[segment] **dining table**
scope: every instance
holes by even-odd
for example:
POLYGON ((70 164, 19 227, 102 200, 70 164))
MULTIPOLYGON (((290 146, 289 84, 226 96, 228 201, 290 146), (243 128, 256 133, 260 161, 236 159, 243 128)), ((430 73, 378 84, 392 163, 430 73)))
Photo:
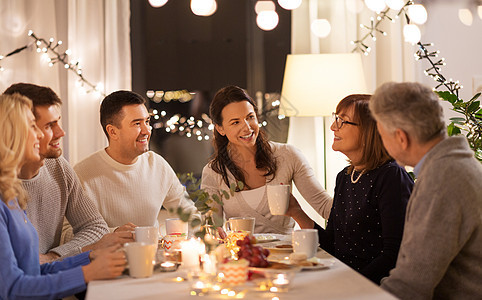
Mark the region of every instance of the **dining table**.
MULTIPOLYGON (((303 270, 295 274, 294 280, 287 291, 281 292, 260 291, 258 286, 249 280, 244 284, 230 288, 237 293, 231 295, 211 292, 198 296, 191 295, 191 284, 186 278, 186 273, 182 267, 173 272, 155 272, 150 278, 132 278, 127 275, 123 275, 115 279, 91 281, 88 285, 86 299, 91 300, 117 299, 121 300, 140 299, 193 299, 193 297, 202 297, 206 299, 283 299, 295 299, 299 300, 310 299, 355 299, 359 300, 366 299, 374 300, 381 299, 398 299, 393 296, 336 258, 320 248, 315 256, 329 263, 326 268, 311 270, 303 270)), ((278 260, 286 259, 289 253, 285 251, 271 251, 268 260, 278 260)))

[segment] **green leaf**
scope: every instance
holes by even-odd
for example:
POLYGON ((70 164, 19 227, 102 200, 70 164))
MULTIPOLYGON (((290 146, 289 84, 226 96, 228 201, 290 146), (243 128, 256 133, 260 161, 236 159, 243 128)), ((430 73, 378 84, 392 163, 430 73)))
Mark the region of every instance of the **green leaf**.
POLYGON ((473 113, 479 109, 480 105, 480 101, 475 101, 471 103, 467 109, 467 113, 469 114, 473 113))
POLYGON ((184 222, 188 222, 191 214, 189 213, 183 213, 179 215, 180 219, 184 222))
POLYGON ((213 221, 213 225, 217 227, 218 227, 222 226, 224 221, 223 217, 218 215, 219 214, 213 214, 212 217, 213 221))
POLYGON ((230 184, 230 192, 233 197, 236 190, 236 186, 237 188, 236 182, 235 184, 234 182, 230 184))
POLYGON ((240 181, 238 181, 238 184, 239 190, 243 190, 244 188, 244 183, 240 181))
POLYGON ((438 91, 436 92, 440 98, 453 104, 458 100, 458 97, 450 92, 446 91, 438 91))
POLYGON ((225 198, 227 199, 231 198, 230 197, 229 193, 224 190, 222 190, 222 192, 225 198))
POLYGON ((469 101, 469 102, 474 101, 482 94, 480 93, 478 93, 472 97, 469 101))
POLYGON ((198 232, 196 232, 195 235, 197 237, 203 239, 205 234, 204 232, 200 231, 198 232))
POLYGON ((450 123, 447 127, 447 132, 449 136, 457 135, 461 133, 461 132, 460 128, 456 127, 454 123, 450 123))
POLYGON ((213 194, 212 197, 212 199, 218 203, 220 202, 220 199, 218 195, 217 194, 213 194))
POLYGON ((452 123, 461 124, 459 125, 464 125, 466 121, 466 119, 464 118, 456 117, 452 117, 454 118, 450 118, 450 120, 452 123))
POLYGON ((201 220, 197 218, 196 218, 192 220, 191 223, 191 227, 196 227, 200 225, 201 224, 201 220))

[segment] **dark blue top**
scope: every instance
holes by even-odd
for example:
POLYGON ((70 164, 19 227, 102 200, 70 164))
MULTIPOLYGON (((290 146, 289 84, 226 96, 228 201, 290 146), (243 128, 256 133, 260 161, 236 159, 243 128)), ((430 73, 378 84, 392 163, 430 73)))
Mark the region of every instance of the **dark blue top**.
POLYGON ((16 200, 10 201, 8 207, 0 197, 0 299, 59 299, 83 291, 86 287, 81 266, 89 263, 89 252, 82 253, 76 256, 67 258, 62 261, 39 265, 39 244, 37 232, 28 219, 25 212, 19 208, 16 200))
MULTIPOLYGON (((413 186, 413 181, 406 171, 395 162, 390 161, 362 175, 356 184, 351 182, 351 175, 347 173, 348 167, 341 171, 337 176, 333 206, 331 211, 326 230, 318 226, 321 247, 374 282, 378 284, 382 278, 388 276, 390 270, 395 267, 397 257, 403 233, 406 206, 413 186)), ((355 172, 353 179, 358 178, 359 173, 355 172)))

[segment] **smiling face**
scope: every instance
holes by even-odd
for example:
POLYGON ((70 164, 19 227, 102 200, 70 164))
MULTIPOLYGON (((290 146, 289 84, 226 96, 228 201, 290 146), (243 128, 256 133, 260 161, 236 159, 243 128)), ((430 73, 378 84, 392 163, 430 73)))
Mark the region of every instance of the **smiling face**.
MULTIPOLYGON (((360 145, 360 127, 355 125, 344 123, 340 129, 338 129, 334 121, 330 127, 334 134, 334 139, 332 147, 333 151, 339 151, 346 155, 352 162, 356 162, 360 160, 362 153, 362 148, 360 145)), ((357 123, 354 119, 354 110, 352 105, 346 109, 339 112, 338 116, 345 121, 357 123)))
POLYGON ((60 143, 61 139, 65 134, 64 130, 61 128, 60 123, 61 116, 60 113, 60 105, 51 105, 49 106, 37 106, 34 108, 37 119, 36 123, 38 127, 43 132, 43 137, 40 141, 40 155, 44 158, 58 158, 62 153, 61 145, 60 143))
POLYGON ((37 126, 35 118, 32 112, 28 108, 27 112, 28 134, 23 158, 22 163, 38 162, 41 160, 40 149, 40 142, 44 137, 42 132, 37 126))
POLYGON ((150 117, 144 104, 136 104, 134 105, 128 105, 123 107, 121 113, 123 117, 119 127, 112 125, 113 135, 110 136, 111 141, 117 144, 124 162, 134 162, 138 156, 149 150, 149 142, 151 134, 150 117))
POLYGON ((216 125, 216 130, 222 135, 227 137, 231 146, 238 147, 239 149, 246 148, 254 148, 259 132, 259 127, 258 122, 254 108, 248 101, 241 101, 239 102, 233 102, 225 106, 222 111, 222 126, 216 125))

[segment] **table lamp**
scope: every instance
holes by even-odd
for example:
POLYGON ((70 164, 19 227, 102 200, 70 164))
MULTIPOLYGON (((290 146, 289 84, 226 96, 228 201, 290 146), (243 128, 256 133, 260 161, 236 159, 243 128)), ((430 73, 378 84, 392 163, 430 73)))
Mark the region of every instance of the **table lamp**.
MULTIPOLYGON (((367 93, 364 73, 360 54, 348 53, 344 54, 295 54, 287 56, 280 102, 279 114, 291 117, 324 117, 331 116, 340 100, 351 94, 360 94, 367 93)), ((324 187, 330 192, 332 191, 327 186, 327 153, 326 140, 325 117, 318 121, 314 118, 313 122, 306 122, 306 118, 292 119, 290 121, 290 131, 288 142, 296 145, 310 159, 309 155, 313 158, 310 162, 315 172, 319 169, 324 174, 316 174, 323 177, 324 187), (291 136, 298 141, 290 141, 291 136), (306 123, 301 126, 295 122, 306 123), (293 132, 299 130, 303 132, 293 132), (304 138, 310 134, 309 138, 304 138)), ((300 203, 308 215, 314 219, 309 207, 300 203)), ((335 172, 332 177, 337 177, 335 172)))

